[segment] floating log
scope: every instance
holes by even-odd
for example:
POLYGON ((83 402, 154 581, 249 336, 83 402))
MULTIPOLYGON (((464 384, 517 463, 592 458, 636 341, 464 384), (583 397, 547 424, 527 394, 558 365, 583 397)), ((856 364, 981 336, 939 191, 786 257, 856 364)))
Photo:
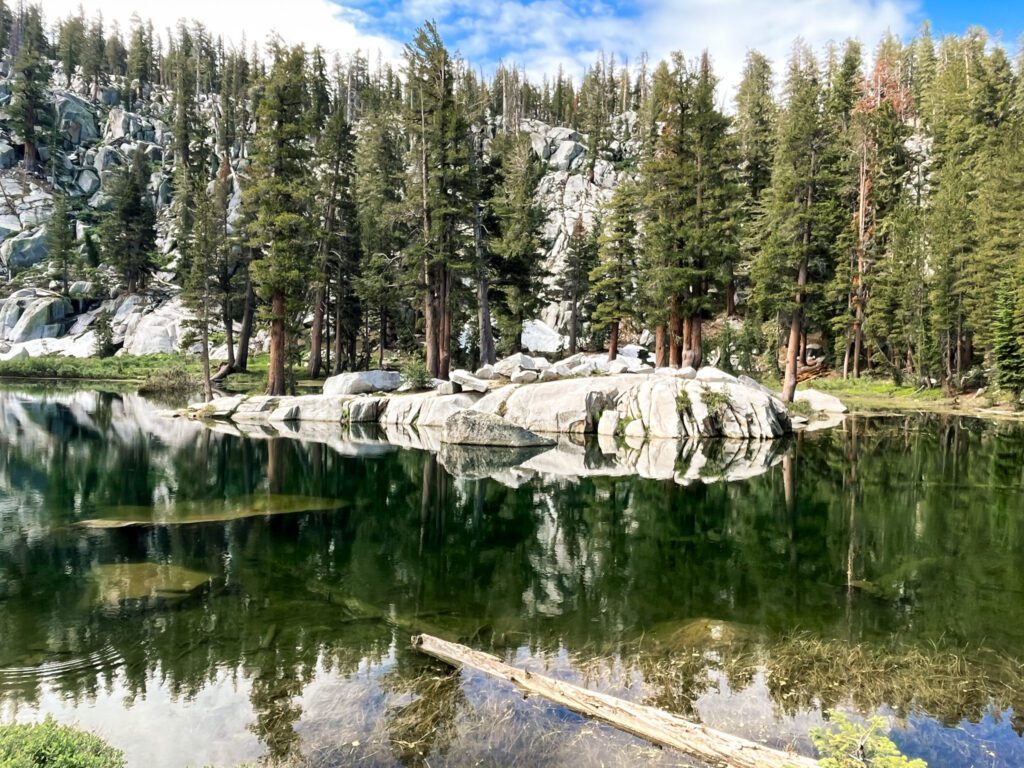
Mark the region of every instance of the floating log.
POLYGON ((467 667, 512 683, 526 694, 542 696, 575 712, 601 721, 658 745, 674 748, 714 766, 729 766, 733 768, 816 768, 818 762, 796 754, 778 750, 689 721, 660 709, 627 701, 507 665, 495 656, 424 634, 412 637, 413 648, 456 667, 467 667))

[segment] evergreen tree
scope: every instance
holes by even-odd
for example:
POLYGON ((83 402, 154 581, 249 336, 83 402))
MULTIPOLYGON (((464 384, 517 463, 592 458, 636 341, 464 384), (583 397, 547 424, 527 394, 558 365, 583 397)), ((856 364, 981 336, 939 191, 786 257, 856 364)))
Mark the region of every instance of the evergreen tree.
POLYGON ((44 56, 42 45, 37 43, 32 35, 27 35, 19 49, 14 62, 12 78, 10 122, 12 127, 23 138, 25 171, 34 172, 36 168, 39 141, 45 133, 47 110, 45 90, 52 71, 44 56))
POLYGON ((595 226, 592 231, 588 232, 581 217, 576 220, 566 248, 566 259, 559 284, 563 300, 569 303, 569 355, 577 354, 581 328, 586 319, 586 303, 591 291, 590 274, 597 264, 598 244, 594 233, 599 232, 599 225, 595 226))
POLYGON ((791 402, 795 393, 798 352, 804 328, 804 317, 809 296, 809 279, 817 252, 816 228, 821 212, 821 198, 817 195, 826 136, 821 106, 821 94, 817 63, 807 46, 798 46, 791 57, 784 91, 785 105, 779 120, 777 142, 771 184, 766 193, 765 212, 760 225, 763 234, 757 261, 754 266, 755 302, 765 317, 776 316, 789 327, 783 400, 791 402))
POLYGON ((637 230, 636 225, 637 191, 631 183, 623 182, 616 190, 612 198, 605 222, 604 230, 598 240, 599 253, 598 262, 589 277, 597 300, 592 319, 595 330, 608 333, 608 356, 611 361, 617 357, 621 328, 624 322, 635 314, 636 308, 634 302, 637 279, 637 230))
POLYGON ((204 398, 209 403, 213 398, 210 362, 210 335, 218 310, 217 282, 225 256, 225 193, 220 180, 214 183, 212 192, 202 185, 196 193, 194 219, 189 238, 192 257, 189 272, 184 282, 183 301, 192 314, 191 326, 199 336, 204 398))
POLYGON ((75 261, 75 233, 74 224, 70 216, 68 201, 66 194, 58 194, 55 199, 53 211, 47 230, 49 259, 56 267, 56 277, 61 281, 62 293, 66 295, 68 291, 69 277, 75 261))
MULTIPOLYGON (((401 205, 404 171, 401 136, 398 131, 399 119, 388 105, 375 105, 366 112, 357 140, 355 151, 355 191, 357 224, 360 240, 361 262, 355 284, 356 294, 365 312, 375 315, 378 334, 378 362, 382 365, 389 336, 399 316, 399 310, 404 298, 412 298, 412 287, 400 268, 400 251, 406 224, 401 205)), ((335 366, 340 365, 340 359, 336 356, 335 366)))
POLYGON ((113 205, 101 225, 105 256, 106 260, 116 268, 130 293, 144 288, 148 277, 156 267, 155 256, 155 211, 148 192, 149 168, 141 147, 137 147, 128 167, 121 171, 114 184, 112 193, 113 205))
POLYGON ((408 191, 407 198, 418 225, 414 238, 404 251, 410 268, 418 271, 423 300, 426 366, 430 376, 447 379, 450 366, 455 292, 458 287, 457 274, 466 270, 465 234, 472 231, 470 142, 463 107, 455 97, 455 66, 434 25, 430 23, 419 30, 405 52, 407 85, 405 123, 410 140, 408 191))
MULTIPOLYGON (((336 101, 317 146, 315 161, 319 176, 315 212, 321 224, 317 240, 317 250, 320 268, 313 294, 313 323, 311 333, 309 372, 311 378, 317 377, 324 366, 322 355, 327 305, 329 275, 334 274, 333 288, 335 308, 334 329, 336 344, 335 367, 342 369, 342 348, 352 349, 360 326, 359 304, 355 287, 360 261, 360 240, 356 206, 353 194, 355 169, 354 164, 354 139, 342 105, 336 101)), ((350 359, 349 363, 354 367, 357 361, 350 359)))
MULTIPOLYGON (((775 146, 777 111, 773 95, 773 78, 770 61, 756 50, 748 53, 736 99, 735 133, 737 149, 739 181, 742 189, 739 226, 744 266, 743 271, 749 273, 750 263, 754 257, 753 249, 748 246, 756 241, 754 229, 761 206, 763 193, 770 183, 775 146)), ((726 288, 726 311, 729 316, 736 314, 735 295, 737 290, 735 275, 731 275, 726 288)))
POLYGON ((496 268, 498 275, 496 286, 499 294, 496 315, 506 351, 520 351, 523 322, 535 315, 544 300, 544 280, 546 275, 542 267, 544 251, 541 230, 545 217, 535 199, 536 188, 542 171, 534 156, 527 136, 518 134, 507 138, 498 153, 501 158, 498 182, 492 204, 501 234, 491 242, 497 258, 496 268))
POLYGON ((1011 277, 1006 277, 997 290, 995 311, 993 315, 993 331, 992 350, 996 373, 996 378, 1001 388, 1011 393, 1017 401, 1024 392, 1024 334, 1021 329, 1024 325, 1024 291, 1018 281, 1011 277))
POLYGON ((250 245, 260 254, 251 267, 257 293, 268 303, 271 331, 270 362, 266 392, 270 395, 283 395, 286 389, 286 360, 288 353, 288 337, 294 334, 294 320, 301 311, 311 264, 310 249, 314 239, 309 224, 310 188, 307 166, 310 154, 306 139, 308 128, 305 118, 305 52, 299 47, 288 49, 278 47, 273 51, 274 61, 263 85, 263 94, 257 112, 256 148, 252 160, 251 184, 245 191, 245 199, 253 214, 248 230, 250 245))

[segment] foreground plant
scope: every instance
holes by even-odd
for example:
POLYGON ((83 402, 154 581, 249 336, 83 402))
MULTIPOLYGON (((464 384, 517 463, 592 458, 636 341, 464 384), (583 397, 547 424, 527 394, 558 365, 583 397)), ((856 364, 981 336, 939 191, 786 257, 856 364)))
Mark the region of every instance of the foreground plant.
POLYGON ((109 746, 97 736, 55 722, 50 716, 43 723, 23 725, 11 725, 0 727, 0 765, 4 768, 105 768, 123 768, 126 759, 121 751, 109 746))
POLYGON ((820 754, 819 765, 823 768, 863 768, 867 766, 874 768, 928 768, 924 760, 907 758, 885 734, 887 730, 884 718, 874 716, 863 725, 852 722, 844 715, 836 713, 831 716, 831 722, 825 727, 812 730, 811 739, 820 754))

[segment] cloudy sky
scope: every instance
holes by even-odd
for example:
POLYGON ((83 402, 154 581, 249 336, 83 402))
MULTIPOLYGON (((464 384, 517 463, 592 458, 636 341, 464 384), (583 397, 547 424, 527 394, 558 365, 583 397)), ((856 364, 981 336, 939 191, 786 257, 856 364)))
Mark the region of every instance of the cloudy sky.
POLYGON ((133 12, 152 19, 160 29, 173 25, 179 17, 195 18, 237 44, 243 37, 261 42, 273 31, 289 42, 320 43, 328 49, 343 52, 359 48, 397 58, 404 42, 425 19, 436 19, 446 43, 486 72, 502 59, 523 66, 533 77, 554 72, 560 64, 576 75, 602 51, 630 61, 645 50, 653 60, 677 49, 693 57, 706 47, 710 50, 718 72, 728 86, 735 83, 746 51, 755 47, 781 62, 797 36, 817 46, 855 36, 872 45, 887 29, 907 37, 928 18, 938 34, 962 31, 970 25, 982 25, 1013 49, 1024 28, 1024 5, 1004 0, 837 0, 525 0, 291 0, 176 0, 164 4, 138 0, 44 0, 42 6, 51 21, 83 5, 88 15, 100 9, 106 19, 126 25, 133 12))

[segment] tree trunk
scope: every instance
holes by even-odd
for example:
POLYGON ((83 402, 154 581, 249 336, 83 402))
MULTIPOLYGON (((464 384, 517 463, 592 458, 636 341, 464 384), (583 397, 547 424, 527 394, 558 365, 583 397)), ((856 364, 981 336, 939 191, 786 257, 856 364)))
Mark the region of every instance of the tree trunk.
POLYGON ((203 317, 201 333, 201 356, 204 398, 207 403, 212 402, 213 396, 211 378, 209 346, 209 317, 205 305, 203 311, 203 317))
MULTIPOLYGON (((316 287, 313 301, 314 311, 310 337, 310 354, 307 373, 309 378, 314 379, 319 377, 323 363, 322 356, 324 317, 325 311, 324 288, 322 283, 316 287)), ((322 274, 321 280, 325 279, 322 274)))
POLYGON ((609 361, 614 361, 618 355, 619 334, 620 326, 620 321, 615 321, 612 325, 608 345, 608 357, 609 361))
POLYGON ((686 318, 685 322, 686 334, 685 332, 686 348, 682 356, 681 363, 683 367, 689 366, 696 369, 701 367, 702 361, 702 326, 700 316, 686 318))
POLYGON ((512 683, 525 694, 543 697, 556 705, 609 724, 619 729, 656 744, 678 750, 703 764, 726 765, 741 768, 815 768, 817 761, 789 752, 784 752, 686 720, 668 712, 587 689, 536 673, 523 670, 507 665, 497 657, 428 635, 417 635, 412 638, 412 645, 416 650, 458 668, 467 667, 492 677, 512 683))
POLYGON ((574 287, 571 297, 570 318, 569 355, 576 355, 578 343, 578 314, 579 310, 578 303, 578 298, 574 287))
POLYGON ((339 283, 335 298, 335 326, 334 361, 333 374, 336 375, 342 373, 344 362, 344 336, 342 320, 343 306, 343 292, 340 285, 341 275, 339 270, 338 279, 339 283))
POLYGON ((438 329, 438 357, 436 378, 447 380, 449 376, 450 364, 450 350, 452 317, 450 301, 451 275, 448 267, 442 267, 441 271, 440 292, 440 307, 438 329))
POLYGON ((792 315, 788 345, 784 387, 782 393, 782 399, 785 403, 793 401, 797 384, 797 369, 799 346, 802 333, 803 304, 803 290, 807 280, 807 261, 805 256, 800 263, 797 285, 796 302, 792 315))
POLYGON ((734 317, 737 315, 735 298, 736 292, 736 282, 733 273, 732 267, 730 264, 725 293, 726 305, 726 313, 727 317, 734 317))
POLYGON ((428 374, 432 377, 437 378, 439 369, 439 338, 436 314, 436 291, 433 267, 425 266, 423 272, 425 279, 424 317, 425 355, 425 364, 428 374))
POLYGON ((680 334, 680 320, 678 312, 678 299, 674 295, 670 300, 668 328, 669 362, 669 366, 673 368, 680 367, 682 340, 679 338, 680 334))
POLYGON ((381 311, 380 313, 379 334, 379 349, 378 368, 384 369, 384 358, 386 345, 387 329, 387 316, 385 312, 381 311))
POLYGON ((485 272, 481 268, 478 278, 478 313, 479 353, 481 366, 495 363, 495 354, 493 332, 489 302, 489 282, 485 272))
POLYGON ((242 325, 240 331, 235 359, 234 372, 246 372, 249 353, 249 347, 253 329, 256 306, 256 297, 252 285, 251 277, 247 273, 245 305, 244 304, 242 325))
POLYGON ((222 318, 225 329, 226 351, 227 356, 225 366, 229 370, 234 369, 235 361, 234 338, 234 334, 231 303, 230 296, 226 295, 222 305, 222 318))
POLYGON ((285 394, 286 388, 286 369, 285 364, 286 350, 285 327, 285 300, 284 293, 279 290, 272 295, 271 308, 272 315, 271 324, 271 333, 270 356, 266 394, 279 396, 285 394))
POLYGON ((666 329, 664 323, 659 323, 655 328, 655 357, 654 364, 656 368, 666 367, 668 363, 667 357, 666 336, 666 329))

